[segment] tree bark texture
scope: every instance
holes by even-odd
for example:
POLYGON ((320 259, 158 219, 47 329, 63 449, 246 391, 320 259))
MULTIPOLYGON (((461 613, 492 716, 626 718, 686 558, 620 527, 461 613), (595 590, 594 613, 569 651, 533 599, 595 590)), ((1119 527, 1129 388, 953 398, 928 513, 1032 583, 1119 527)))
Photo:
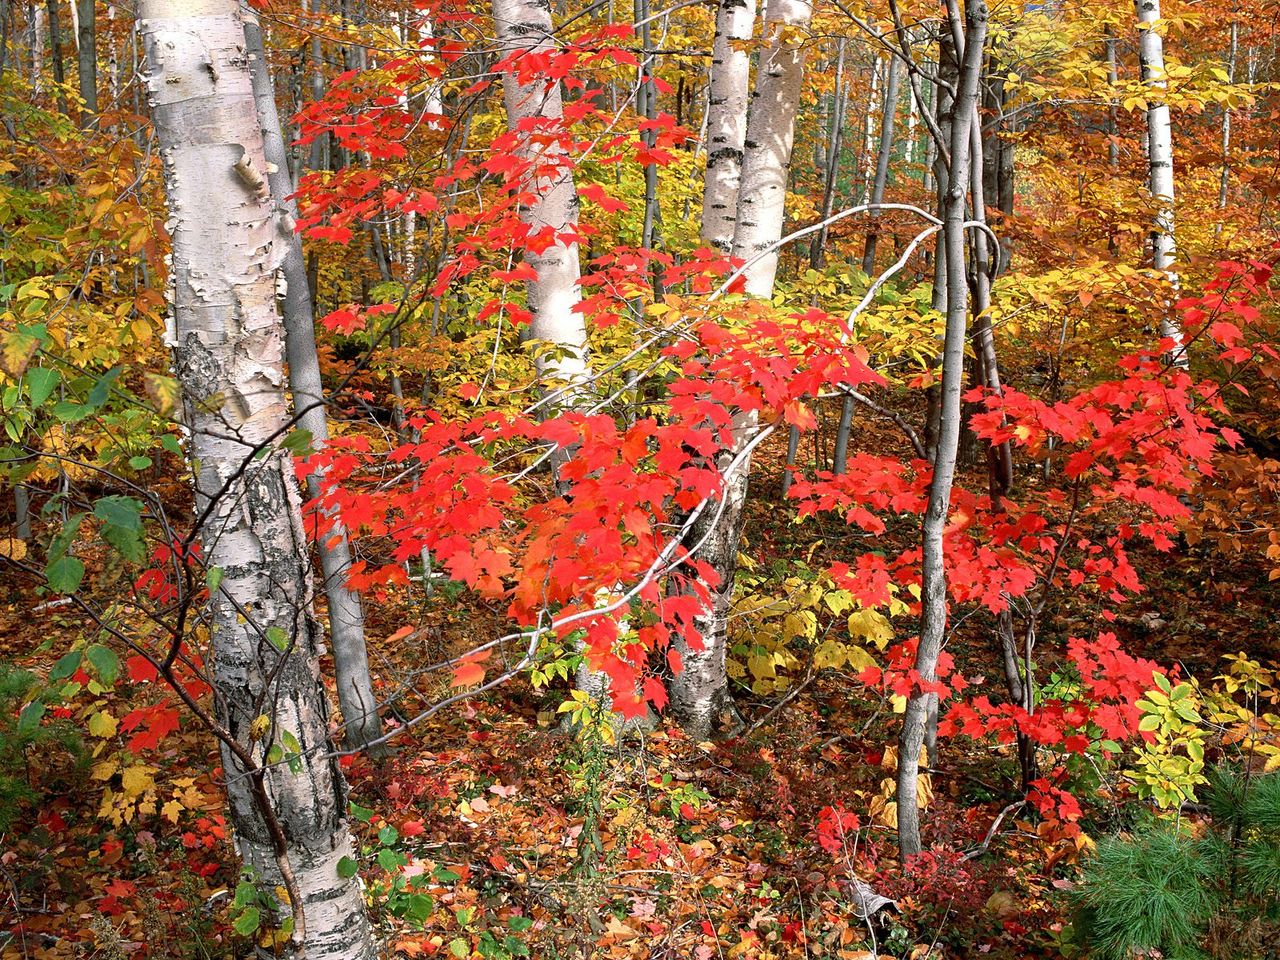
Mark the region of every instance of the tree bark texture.
MULTIPOLYGON (((300 237, 292 228, 297 214, 287 162, 287 152, 281 128, 261 32, 257 19, 246 9, 245 34, 258 120, 262 133, 271 197, 283 229, 277 243, 283 252, 280 269, 283 282, 280 306, 283 318, 290 389, 298 425, 311 434, 313 447, 319 449, 329 438, 324 392, 315 341, 313 306, 300 237)), ((320 539, 319 550, 329 611, 330 633, 338 697, 346 743, 351 747, 360 747, 377 739, 382 733, 369 667, 360 598, 345 583, 352 563, 350 544, 344 529, 320 539)), ((319 478, 313 474, 308 479, 308 494, 313 497, 319 494, 319 478)))
MULTIPOLYGON (((968 303, 964 227, 971 158, 971 128, 975 118, 988 19, 986 0, 971 0, 966 7, 962 60, 951 107, 950 162, 947 179, 943 252, 947 282, 946 326, 942 360, 937 447, 922 531, 921 631, 915 662, 921 685, 935 683, 937 663, 946 633, 948 608, 944 555, 944 536, 954 478, 960 432, 968 303)), ((904 861, 922 851, 918 802, 919 754, 924 743, 932 695, 918 688, 908 698, 899 740, 896 798, 900 855, 904 861)), ((960 17, 957 0, 949 0, 948 13, 957 27, 960 17)))
POLYGON ((358 882, 338 876, 338 861, 354 853, 346 816, 346 785, 328 744, 328 711, 318 666, 323 634, 311 611, 311 581, 291 458, 275 442, 287 425, 283 340, 276 290, 283 225, 272 204, 246 53, 243 21, 236 0, 141 0, 137 16, 146 60, 146 84, 163 163, 172 237, 170 341, 186 410, 190 458, 196 469, 196 509, 205 561, 224 574, 210 605, 211 639, 208 660, 218 723, 259 765, 247 770, 240 754, 224 743, 222 753, 231 817, 240 853, 267 892, 290 884, 298 893, 293 912, 298 933, 286 954, 311 960, 373 960, 375 951, 358 882), (290 746, 296 740, 295 762, 262 766, 272 745, 290 746))
MULTIPOLYGON (((1151 237, 1152 267, 1164 275, 1175 291, 1178 285, 1178 275, 1174 262, 1176 258, 1174 199, 1175 195, 1172 137, 1169 109, 1163 98, 1167 88, 1162 41, 1158 26, 1161 15, 1159 0, 1136 0, 1139 35, 1139 56, 1142 82, 1150 89, 1147 108, 1148 188, 1156 208, 1151 237)), ((1159 326, 1161 338, 1173 341, 1171 357, 1176 365, 1186 368, 1187 360, 1181 327, 1169 302, 1164 305, 1159 326)))
POLYGON ((725 253, 731 249, 735 232, 750 90, 750 53, 737 47, 751 38, 756 16, 756 0, 721 0, 717 7, 706 121, 707 158, 704 185, 701 236, 708 244, 725 253))

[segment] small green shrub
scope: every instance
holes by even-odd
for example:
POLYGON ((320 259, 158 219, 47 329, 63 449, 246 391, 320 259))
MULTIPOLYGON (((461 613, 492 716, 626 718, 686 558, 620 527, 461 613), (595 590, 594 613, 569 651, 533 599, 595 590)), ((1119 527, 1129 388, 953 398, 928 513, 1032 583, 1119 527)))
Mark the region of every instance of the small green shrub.
POLYGON ((1078 896, 1077 933, 1100 960, 1124 960, 1144 956, 1162 956, 1172 960, 1195 960, 1209 956, 1223 960, 1263 960, 1280 937, 1280 774, 1250 775, 1222 766, 1211 774, 1205 802, 1210 818, 1202 838, 1193 838, 1185 825, 1168 819, 1148 821, 1131 835, 1100 841, 1096 855, 1087 863, 1078 896))
POLYGON ((57 691, 45 686, 35 674, 0 662, 0 833, 7 832, 22 815, 58 782, 58 778, 49 776, 50 761, 67 760, 61 767, 82 771, 87 759, 80 736, 69 722, 46 722, 47 702, 58 699, 57 691), (40 765, 39 771, 33 768, 34 762, 40 765))

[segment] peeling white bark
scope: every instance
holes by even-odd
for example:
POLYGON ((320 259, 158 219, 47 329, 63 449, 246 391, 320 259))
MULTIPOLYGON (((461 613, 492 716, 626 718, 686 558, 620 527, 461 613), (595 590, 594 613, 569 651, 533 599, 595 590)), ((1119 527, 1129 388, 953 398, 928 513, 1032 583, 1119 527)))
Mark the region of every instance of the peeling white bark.
MULTIPOLYGON (((747 126, 737 220, 733 243, 733 256, 750 259, 779 241, 785 217, 785 198, 794 137, 794 126, 800 98, 805 52, 801 43, 813 11, 808 0, 768 0, 764 31, 769 44, 762 56, 747 126)), ((756 297, 771 297, 779 256, 776 250, 764 256, 745 273, 745 290, 756 297)))
POLYGON ((164 167, 172 250, 171 286, 174 362, 183 391, 205 560, 224 572, 220 588, 209 604, 212 626, 209 662, 218 721, 258 761, 288 733, 301 747, 298 773, 283 763, 269 768, 265 787, 284 841, 277 845, 242 763, 224 743, 222 754, 231 816, 241 854, 270 892, 289 870, 298 890, 302 937, 285 954, 310 960, 373 960, 375 950, 357 881, 338 877, 336 864, 353 850, 346 817, 345 783, 335 761, 326 757, 328 712, 317 664, 323 638, 311 610, 311 581, 297 491, 289 457, 271 443, 287 422, 282 327, 276 304, 280 226, 268 193, 249 174, 267 169, 255 110, 242 20, 236 0, 141 0, 137 20, 146 58, 146 83, 164 167), (272 722, 265 738, 250 735, 252 721, 264 713, 272 722), (266 633, 281 629, 289 648, 280 652, 266 633))
MULTIPOLYGON (((1151 242, 1153 268, 1164 274, 1175 291, 1178 284, 1178 275, 1174 263, 1176 256, 1174 205, 1175 196, 1172 137, 1169 109, 1163 99, 1167 86, 1163 53, 1163 43, 1158 27, 1160 15, 1160 0, 1136 0, 1139 35, 1139 55, 1142 81, 1151 91, 1147 108, 1149 189, 1156 206, 1151 242)), ((1163 310, 1160 323, 1160 337, 1174 341, 1172 357, 1177 365, 1185 368, 1187 364, 1183 333, 1170 304, 1163 310)))
MULTIPOLYGON (((569 158, 556 138, 562 117, 562 95, 559 80, 533 79, 523 84, 511 73, 503 77, 504 97, 509 129, 521 136, 515 153, 523 160, 537 160, 536 170, 524 186, 533 199, 521 207, 520 216, 532 235, 553 232, 559 237, 577 232, 579 204, 569 158)), ((562 381, 579 381, 587 375, 587 344, 584 317, 573 309, 580 300, 578 247, 576 242, 558 239, 541 252, 526 251, 524 259, 537 273, 537 279, 526 282, 527 305, 533 316, 528 336, 555 346, 554 356, 539 360, 539 375, 562 381)), ((493 0, 492 8, 502 56, 520 53, 534 56, 545 55, 556 50, 549 4, 542 0, 493 0)))
POLYGON ((750 53, 740 45, 751 38, 756 15, 756 0, 720 0, 717 7, 706 123, 707 158, 704 184, 701 238, 718 250, 727 252, 731 249, 735 230, 750 91, 750 53))
MULTIPOLYGON (((801 43, 813 9, 806 0, 768 0, 765 35, 770 41, 762 60, 748 120, 732 255, 749 261, 781 239, 785 213, 785 197, 805 56, 801 43)), ((685 668, 667 685, 672 711, 692 737, 703 740, 731 706, 725 667, 727 623, 735 574, 750 465, 749 457, 730 478, 722 492, 722 505, 709 503, 689 533, 689 543, 704 542, 699 555, 715 569, 719 579, 710 604, 694 621, 702 644, 675 641, 685 668)), ((761 258, 744 273, 746 291, 756 297, 771 298, 778 261, 777 251, 761 258)), ((717 458, 722 471, 756 433, 756 413, 739 411, 733 418, 733 445, 717 458)))

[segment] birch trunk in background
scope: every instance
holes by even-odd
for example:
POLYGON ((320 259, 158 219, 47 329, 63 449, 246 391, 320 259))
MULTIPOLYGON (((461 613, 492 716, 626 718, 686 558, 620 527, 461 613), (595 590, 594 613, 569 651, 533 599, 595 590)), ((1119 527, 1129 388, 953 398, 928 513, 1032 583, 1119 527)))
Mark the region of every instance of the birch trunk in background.
MULTIPOLYGON (((767 299, 771 296, 779 258, 774 245, 781 238, 785 212, 785 198, 803 70, 804 55, 800 33, 806 29, 813 10, 807 0, 770 0, 764 31, 769 46, 763 51, 747 124, 732 255, 747 261, 760 257, 743 275, 748 294, 767 299)), ((732 705, 725 666, 727 629, 750 466, 749 462, 741 464, 721 492, 722 504, 709 503, 687 536, 690 546, 706 539, 698 555, 715 570, 719 582, 710 590, 711 602, 693 619, 701 647, 680 638, 674 642, 685 666, 668 685, 671 711, 694 739, 705 739, 732 705)), ((755 432, 756 414, 739 411, 733 416, 733 445, 716 458, 722 471, 755 432)))
MULTIPOLYGON (((579 203, 568 158, 559 144, 535 145, 527 138, 528 128, 558 130, 562 120, 562 95, 559 82, 536 80, 521 84, 514 73, 505 74, 502 82, 509 129, 523 137, 515 152, 523 160, 537 159, 538 170, 528 187, 534 198, 519 212, 531 235, 576 233, 579 203)), ((581 381, 587 373, 587 344, 584 317, 573 309, 579 301, 579 259, 577 243, 558 239, 538 254, 527 249, 524 260, 537 272, 537 279, 526 281, 527 305, 533 316, 527 335, 557 348, 552 357, 539 357, 539 375, 563 382, 581 381)), ((493 0, 492 8, 502 57, 518 53, 534 56, 545 55, 556 49, 549 5, 538 0, 493 0)))
POLYGON ((137 22, 145 51, 146 81, 164 172, 170 217, 172 322, 169 335, 190 431, 188 454, 196 470, 196 511, 207 564, 222 571, 222 582, 208 603, 212 637, 206 659, 211 675, 230 810, 239 851, 267 894, 283 886, 290 891, 295 931, 283 955, 310 960, 372 960, 376 954, 358 881, 338 875, 339 860, 354 854, 346 816, 346 788, 336 760, 328 755, 328 710, 317 664, 324 638, 311 610, 311 579, 292 460, 274 441, 288 425, 282 330, 275 292, 283 225, 272 205, 246 54, 244 27, 236 0, 141 0, 137 22), (263 766, 268 749, 295 742, 296 762, 263 766))
MULTIPOLYGON (((538 276, 526 282, 526 303, 533 317, 527 335, 552 350, 549 355, 540 352, 536 361, 539 377, 554 387, 583 382, 590 377, 584 316, 573 309, 580 300, 578 244, 558 239, 538 254, 527 250, 524 258, 538 276)), ((531 234, 576 233, 579 203, 568 157, 557 143, 534 145, 526 137, 528 125, 558 128, 563 117, 560 81, 534 80, 521 84, 514 72, 503 77, 504 98, 509 130, 526 136, 515 149, 521 159, 539 158, 536 171, 528 188, 534 198, 519 211, 531 234)), ((493 0, 492 7, 502 58, 517 52, 533 56, 544 55, 555 49, 551 11, 545 0, 493 0)), ((608 704, 610 681, 604 672, 591 670, 584 657, 574 680, 577 688, 608 704)), ((552 463, 555 469, 567 458, 568 451, 561 451, 552 463)), ((570 392, 564 404, 572 405, 577 398, 570 392)))
MULTIPOLYGON (((1148 186, 1155 208, 1151 245, 1153 270, 1163 274, 1174 291, 1178 288, 1178 276, 1174 263, 1176 257, 1174 203, 1175 196, 1171 124, 1169 110, 1164 98, 1167 86, 1163 53, 1163 44, 1158 25, 1161 16, 1159 0, 1136 0, 1139 37, 1139 57, 1143 84, 1150 90, 1146 115, 1149 177, 1148 186)), ((1159 328, 1161 338, 1172 340, 1171 360, 1184 370, 1188 364, 1181 327, 1173 313, 1172 298, 1168 298, 1162 309, 1159 328)))
MULTIPOLYGON (((965 248, 966 193, 970 180, 971 130, 976 114, 988 15, 985 0, 972 0, 966 5, 962 60, 950 111, 951 123, 949 149, 951 162, 947 181, 942 251, 947 282, 946 325, 939 396, 939 429, 927 507, 922 526, 922 565, 921 632, 914 666, 921 686, 935 682, 937 665, 946 633, 948 609, 943 536, 947 523, 960 434, 967 318, 969 309, 965 248)), ((931 705, 936 703, 935 696, 916 688, 908 698, 898 744, 896 805, 900 855, 904 862, 922 851, 918 802, 919 756, 925 741, 931 705)), ((954 24, 960 22, 958 0, 948 0, 948 14, 954 24)))
POLYGON ((756 12, 756 0, 721 0, 717 8, 706 118, 707 157, 704 188, 701 233, 702 238, 715 249, 725 252, 731 250, 735 228, 750 92, 750 53, 737 47, 752 36, 756 12))
MULTIPOLYGON (((1218 210, 1225 210, 1227 205, 1230 178, 1231 108, 1223 107, 1221 144, 1222 148, 1222 165, 1220 177, 1218 200, 1218 210)), ((1230 27, 1230 43, 1226 70, 1228 83, 1234 83, 1235 79, 1238 47, 1238 23, 1233 21, 1230 27)), ((1215 226, 1215 232, 1220 233, 1222 228, 1221 221, 1215 226)))
MULTIPOLYGON (((284 291, 280 301, 286 340, 289 384, 298 425, 310 433, 314 449, 322 447, 329 438, 324 393, 314 335, 314 312, 300 238, 292 228, 297 212, 290 178, 285 147, 259 23, 250 10, 244 9, 245 37, 258 120, 262 133, 269 189, 282 227, 277 242, 283 252, 281 264, 284 291)), ((369 669, 360 597, 345 586, 352 559, 346 531, 339 528, 318 544, 328 604, 331 643, 339 705, 341 709, 347 747, 358 748, 379 738, 382 730, 369 669)), ((313 497, 319 494, 319 478, 312 474, 307 481, 308 494, 313 497)))

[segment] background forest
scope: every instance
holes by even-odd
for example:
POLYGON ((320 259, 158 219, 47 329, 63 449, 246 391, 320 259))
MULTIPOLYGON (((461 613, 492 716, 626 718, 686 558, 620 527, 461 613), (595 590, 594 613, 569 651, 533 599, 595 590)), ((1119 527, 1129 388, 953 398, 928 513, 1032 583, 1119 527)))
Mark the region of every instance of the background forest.
POLYGON ((491 0, 43 0, 0 4, 0 951, 4 958, 759 958, 1280 958, 1280 309, 1273 273, 1280 236, 1280 7, 1183 0, 1017 4, 996 0, 491 0))

